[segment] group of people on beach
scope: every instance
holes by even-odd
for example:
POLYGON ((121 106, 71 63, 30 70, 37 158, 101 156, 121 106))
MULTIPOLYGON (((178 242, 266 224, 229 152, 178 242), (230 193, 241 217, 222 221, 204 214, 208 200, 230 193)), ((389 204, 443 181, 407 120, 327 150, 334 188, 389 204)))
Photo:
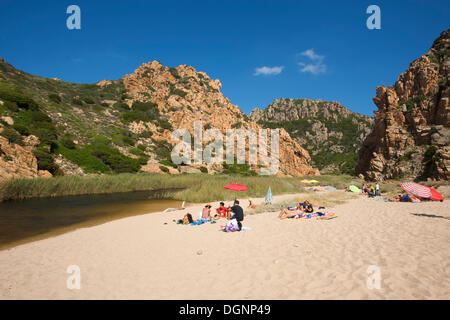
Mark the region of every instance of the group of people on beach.
POLYGON ((370 197, 381 196, 380 189, 380 187, 378 183, 376 183, 375 187, 372 185, 363 184, 362 188, 362 192, 363 194, 367 194, 369 198, 370 197))
POLYGON ((314 212, 314 209, 312 204, 307 200, 305 202, 301 203, 294 207, 283 208, 280 212, 278 216, 279 219, 291 218, 300 216, 306 214, 310 214, 314 212))
MULTIPOLYGON (((220 202, 219 207, 215 210, 216 212, 213 216, 211 212, 213 206, 208 202, 199 214, 199 221, 205 222, 217 220, 221 218, 225 218, 235 224, 237 229, 236 231, 240 231, 242 228, 242 222, 244 219, 244 210, 240 205, 239 200, 236 199, 233 203, 234 205, 226 207, 224 202, 220 202)), ((185 224, 190 224, 195 222, 190 213, 186 213, 182 220, 179 221, 180 223, 185 224)), ((254 208, 254 205, 250 202, 249 207, 254 208)))

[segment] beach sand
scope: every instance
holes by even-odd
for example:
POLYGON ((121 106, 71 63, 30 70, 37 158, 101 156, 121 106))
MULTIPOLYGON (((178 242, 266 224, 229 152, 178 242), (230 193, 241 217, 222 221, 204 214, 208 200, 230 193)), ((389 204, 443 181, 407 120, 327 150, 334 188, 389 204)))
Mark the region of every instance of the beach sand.
MULTIPOLYGON (((450 299, 450 202, 392 203, 370 200, 361 196, 328 210, 339 215, 333 220, 279 220, 275 211, 246 216, 243 224, 252 230, 230 233, 221 232, 219 227, 227 222, 223 219, 217 223, 194 226, 177 225, 172 221, 181 217, 185 211, 155 213, 116 220, 97 226, 80 229, 58 236, 25 244, 0 252, 0 299, 450 299), (81 289, 69 290, 65 284, 69 275, 66 271, 69 265, 79 265, 81 273, 81 289), (379 267, 380 289, 367 287, 369 274, 367 270, 372 265, 379 267)), ((274 196, 275 201, 281 201, 302 195, 274 196)), ((195 205, 188 208, 195 216, 201 207, 195 205)), ((245 210, 248 203, 245 199, 241 203, 245 210)), ((257 204, 263 199, 254 199, 257 204)))

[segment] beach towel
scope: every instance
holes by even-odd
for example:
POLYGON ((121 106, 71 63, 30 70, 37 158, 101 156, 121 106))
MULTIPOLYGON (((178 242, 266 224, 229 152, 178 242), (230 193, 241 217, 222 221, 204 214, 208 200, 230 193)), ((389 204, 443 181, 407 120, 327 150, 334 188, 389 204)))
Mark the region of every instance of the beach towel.
POLYGON ((303 220, 315 218, 319 220, 327 220, 332 219, 337 217, 338 216, 334 213, 328 212, 315 212, 317 213, 306 214, 302 214, 296 215, 292 217, 288 217, 288 219, 295 220, 303 220))
POLYGON ((216 220, 218 219, 208 220, 198 219, 200 220, 195 221, 189 225, 193 226, 200 225, 210 222, 211 223, 216 223, 216 220))

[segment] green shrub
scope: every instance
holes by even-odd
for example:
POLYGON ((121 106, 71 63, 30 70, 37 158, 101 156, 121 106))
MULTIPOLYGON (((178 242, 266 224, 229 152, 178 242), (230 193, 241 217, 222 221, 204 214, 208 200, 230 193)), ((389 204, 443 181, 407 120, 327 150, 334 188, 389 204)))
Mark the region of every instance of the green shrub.
POLYGON ((73 98, 72 101, 73 104, 80 106, 84 105, 83 104, 82 100, 75 98, 73 98))
POLYGON ((137 147, 139 149, 142 151, 146 151, 147 149, 147 147, 143 144, 138 144, 137 147))
POLYGON ((83 97, 83 101, 87 104, 95 104, 95 100, 90 97, 83 97))
POLYGON ((38 169, 41 170, 47 170, 54 175, 58 173, 58 171, 59 167, 55 164, 52 156, 50 153, 50 151, 45 148, 43 148, 39 147, 39 148, 33 151, 34 154, 37 159, 38 165, 38 169))
POLYGON ((164 119, 160 119, 157 121, 158 127, 159 125, 162 129, 171 130, 172 132, 173 128, 169 121, 164 119))
POLYGON ((30 131, 28 127, 19 123, 15 123, 12 127, 18 132, 22 135, 24 136, 28 136, 30 135, 30 131))
POLYGON ((254 170, 250 170, 250 166, 247 164, 240 164, 234 163, 236 164, 223 164, 223 173, 226 174, 232 175, 249 176, 256 176, 257 174, 254 170))
POLYGON ((115 109, 121 111, 129 111, 130 109, 128 105, 129 104, 127 104, 123 102, 118 102, 113 105, 114 110, 115 109))
POLYGON ((151 138, 153 134, 153 132, 151 131, 144 131, 138 135, 140 136, 138 137, 143 138, 151 138))
POLYGON ((164 165, 166 166, 170 166, 174 168, 178 168, 178 165, 174 164, 171 160, 167 159, 159 161, 159 163, 164 165))
POLYGON ((10 128, 4 128, 2 132, 0 132, 0 135, 7 139, 9 143, 13 143, 15 144, 22 145, 23 147, 24 144, 22 136, 14 129, 10 128))
POLYGON ((139 157, 138 160, 141 165, 146 165, 149 159, 150 158, 146 155, 143 155, 139 157))
POLYGON ((207 167, 201 166, 200 169, 201 172, 204 173, 208 173, 208 171, 207 167))
POLYGON ((60 139, 61 144, 66 148, 69 149, 75 149, 76 145, 72 139, 71 137, 66 135, 60 139))
POLYGON ((16 103, 19 108, 27 109, 32 110, 37 110, 39 107, 37 103, 31 98, 24 95, 16 89, 13 87, 9 85, 1 85, 0 88, 0 99, 5 100, 16 103))
POLYGON ((134 137, 131 132, 125 130, 120 133, 116 134, 112 137, 112 142, 115 144, 123 147, 128 146, 134 146, 136 142, 134 139, 134 137))
POLYGON ((57 104, 60 104, 62 101, 61 97, 57 94, 49 94, 49 100, 57 104))
POLYGON ((178 73, 177 69, 172 67, 171 68, 170 66, 169 71, 172 75, 173 76, 177 79, 180 79, 180 75, 178 73))
POLYGON ((163 166, 159 166, 160 170, 166 173, 169 173, 169 169, 167 167, 163 166))
POLYGON ((109 167, 103 161, 96 157, 90 152, 89 148, 80 148, 76 146, 74 149, 69 149, 65 147, 61 143, 55 151, 55 152, 63 155, 67 159, 82 168, 85 173, 110 173, 111 171, 109 167))
POLYGON ((13 112, 17 112, 19 109, 19 108, 16 102, 7 101, 7 99, 4 103, 4 106, 8 109, 13 112))
POLYGON ((233 124, 232 123, 231 128, 236 129, 238 129, 242 127, 242 122, 237 122, 233 124))
POLYGON ((137 156, 145 156, 145 154, 141 149, 137 148, 132 148, 128 150, 131 154, 133 154, 137 156))
POLYGON ((101 160, 112 169, 112 171, 116 173, 131 172, 135 172, 139 171, 140 167, 140 163, 138 159, 133 159, 126 156, 121 153, 118 149, 113 148, 107 144, 98 142, 86 147, 92 154, 101 160))

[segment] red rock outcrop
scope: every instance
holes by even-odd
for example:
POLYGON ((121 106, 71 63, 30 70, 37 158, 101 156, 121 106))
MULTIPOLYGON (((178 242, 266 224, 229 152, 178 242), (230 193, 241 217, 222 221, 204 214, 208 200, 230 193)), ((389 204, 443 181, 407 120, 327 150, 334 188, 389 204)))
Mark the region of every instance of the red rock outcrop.
MULTIPOLYGON (((123 78, 124 86, 132 98, 129 102, 130 107, 134 100, 156 102, 161 113, 167 115, 169 121, 174 129, 183 128, 188 129, 192 134, 195 121, 202 121, 203 129, 215 128, 224 133, 226 129, 232 128, 253 129, 258 131, 261 127, 255 121, 250 121, 237 105, 233 105, 220 91, 222 85, 219 80, 211 80, 205 72, 198 72, 191 66, 181 65, 176 68, 169 68, 162 65, 156 60, 142 65, 133 74, 127 75, 123 78)), ((311 167, 309 153, 292 139, 286 131, 280 129, 280 148, 279 153, 281 174, 294 176, 311 175, 318 175, 318 170, 311 167)), ((171 131, 157 132, 156 130, 152 133, 154 138, 170 141, 171 131)), ((129 127, 131 131, 137 131, 144 130, 146 126, 152 129, 153 124, 140 124, 132 123, 129 127)))
MULTIPOLYGON (((50 177, 52 176, 47 170, 38 170, 37 160, 33 153, 34 148, 39 144, 39 140, 34 136, 30 135, 24 139, 24 144, 23 146, 16 144, 9 143, 7 139, 0 135, 0 180, 4 180, 14 178, 50 177)), ((0 132, 3 130, 1 127, 0 132)))
POLYGON ((356 174, 362 174, 367 180, 379 180, 387 178, 412 178, 421 179, 432 178, 450 180, 450 91, 449 78, 450 56, 450 30, 446 30, 434 42, 430 50, 424 55, 411 63, 408 69, 400 75, 394 86, 388 87, 382 86, 376 88, 376 96, 373 100, 379 109, 375 113, 375 121, 374 128, 364 142, 359 152, 359 162, 356 168, 356 174))

